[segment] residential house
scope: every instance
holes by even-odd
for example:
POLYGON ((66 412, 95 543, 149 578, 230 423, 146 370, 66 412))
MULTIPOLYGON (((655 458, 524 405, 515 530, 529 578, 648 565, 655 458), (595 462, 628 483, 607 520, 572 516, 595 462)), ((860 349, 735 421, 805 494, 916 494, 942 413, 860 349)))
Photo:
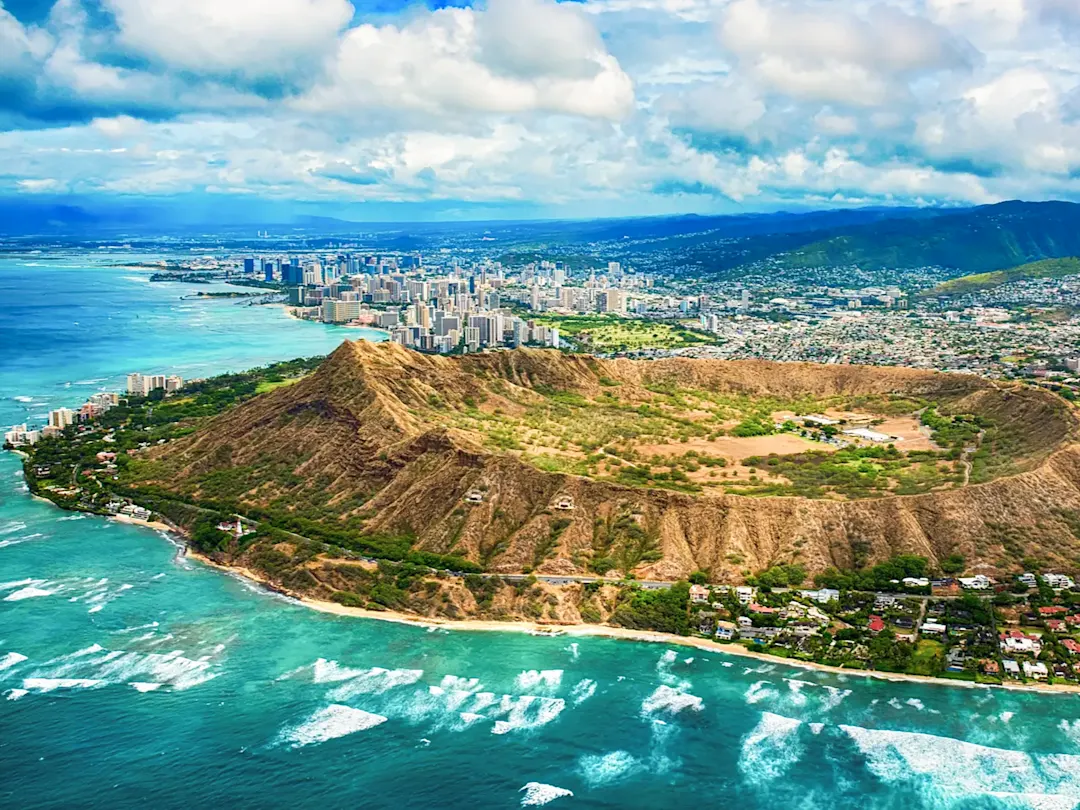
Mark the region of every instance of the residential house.
POLYGON ((883 618, 878 615, 870 615, 869 620, 868 627, 871 633, 876 634, 881 632, 886 627, 883 618))
POLYGON ((710 592, 708 588, 702 585, 694 584, 690 586, 689 592, 690 598, 693 603, 708 603, 710 596, 710 592))
POLYGON ((1015 660, 1009 659, 1003 659, 1002 664, 1006 674, 1012 676, 1019 676, 1020 672, 1019 664, 1015 660))
POLYGON ((1045 664, 1038 661, 1025 661, 1021 664, 1025 677, 1037 680, 1041 680, 1047 678, 1049 673, 1045 664))
POLYGON ((1028 654, 1036 656, 1040 654, 1042 649, 1041 640, 1038 636, 1025 634, 1017 630, 1012 630, 998 634, 1001 651, 1013 654, 1028 654))
POLYGON ((723 621, 718 621, 715 632, 715 636, 717 640, 724 641, 732 640, 738 636, 739 632, 735 624, 723 621))
POLYGON ((961 577, 957 579, 962 588, 972 590, 989 590, 993 584, 991 579, 984 575, 979 574, 972 577, 961 577))
POLYGON ((822 604, 826 604, 830 601, 838 601, 840 595, 839 590, 828 588, 823 588, 816 590, 803 590, 799 592, 801 596, 812 600, 822 604))
POLYGON ((1070 638, 1066 638, 1061 641, 1062 645, 1068 650, 1070 654, 1075 655, 1080 654, 1080 643, 1070 638))

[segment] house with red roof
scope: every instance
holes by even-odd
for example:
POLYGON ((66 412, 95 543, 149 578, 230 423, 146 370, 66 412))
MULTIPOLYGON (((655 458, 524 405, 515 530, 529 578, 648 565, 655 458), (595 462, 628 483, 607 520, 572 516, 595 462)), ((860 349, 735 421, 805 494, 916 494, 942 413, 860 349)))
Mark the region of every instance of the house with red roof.
POLYGON ((1039 614, 1044 617, 1048 616, 1063 615, 1067 614, 1068 610, 1063 606, 1047 606, 1038 608, 1039 614))
POLYGON ((878 615, 871 615, 869 618, 869 622, 868 627, 871 633, 875 634, 880 632, 886 627, 883 618, 878 615))
POLYGON ((1062 639, 1062 644, 1071 654, 1075 655, 1080 654, 1080 643, 1070 638, 1062 639))

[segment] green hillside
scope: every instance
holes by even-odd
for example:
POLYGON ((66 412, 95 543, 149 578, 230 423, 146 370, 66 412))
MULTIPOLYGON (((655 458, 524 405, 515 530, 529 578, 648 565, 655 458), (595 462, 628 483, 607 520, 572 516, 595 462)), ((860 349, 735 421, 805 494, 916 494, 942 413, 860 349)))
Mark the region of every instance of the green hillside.
POLYGON ((968 275, 947 281, 925 292, 922 297, 940 297, 960 295, 994 288, 1010 282, 1029 279, 1056 278, 1080 274, 1080 258, 1068 257, 1069 258, 1049 259, 1025 264, 1009 269, 968 275))
POLYGON ((1038 203, 1010 202, 924 219, 896 219, 845 229, 817 241, 779 253, 777 260, 787 268, 805 268, 855 266, 870 270, 938 266, 958 275, 987 273, 1045 259, 1080 255, 1080 206, 1058 202, 1038 203))

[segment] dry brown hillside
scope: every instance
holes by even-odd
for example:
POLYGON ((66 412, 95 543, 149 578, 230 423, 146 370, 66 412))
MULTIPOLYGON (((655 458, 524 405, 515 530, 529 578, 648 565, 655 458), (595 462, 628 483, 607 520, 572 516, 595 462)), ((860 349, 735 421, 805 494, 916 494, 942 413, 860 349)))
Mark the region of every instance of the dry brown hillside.
MULTIPOLYGON (((972 569, 1015 570, 1024 557, 1038 557, 1055 567, 1074 571, 1080 558, 1080 452, 1076 419, 1066 402, 1044 391, 963 376, 903 369, 675 359, 653 361, 609 360, 530 349, 449 358, 419 354, 390 343, 345 342, 313 375, 250 400, 212 420, 193 435, 150 451, 133 468, 138 479, 198 499, 230 498, 256 508, 292 511, 362 534, 413 537, 415 549, 467 557, 494 572, 587 573, 599 557, 645 578, 670 579, 707 569, 716 581, 731 581, 779 562, 803 562, 811 572, 878 561, 899 553, 919 553, 935 561, 959 551, 972 569), (958 483, 964 460, 922 462, 932 477, 923 493, 851 498, 826 490, 821 497, 751 497, 730 493, 754 472, 734 463, 701 466, 691 453, 683 477, 626 484, 654 466, 641 447, 722 446, 754 407, 761 413, 788 408, 899 408, 905 397, 921 408, 929 401, 944 414, 974 414, 994 428, 976 473, 984 483, 958 483), (592 433, 613 447, 592 448, 587 438, 592 433)), ((769 486, 795 486, 779 477, 769 486)))

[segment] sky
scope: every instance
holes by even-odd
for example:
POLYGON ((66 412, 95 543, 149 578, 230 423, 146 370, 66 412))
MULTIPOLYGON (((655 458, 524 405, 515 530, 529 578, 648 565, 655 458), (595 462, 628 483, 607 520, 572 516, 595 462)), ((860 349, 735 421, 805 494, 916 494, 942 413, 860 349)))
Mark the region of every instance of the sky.
POLYGON ((354 217, 480 218, 575 217, 737 212, 875 205, 972 205, 1011 199, 1080 199, 1080 0, 500 0, 403 3, 381 0, 0 0, 0 196, 24 199, 161 200, 222 207, 293 204, 354 217))

